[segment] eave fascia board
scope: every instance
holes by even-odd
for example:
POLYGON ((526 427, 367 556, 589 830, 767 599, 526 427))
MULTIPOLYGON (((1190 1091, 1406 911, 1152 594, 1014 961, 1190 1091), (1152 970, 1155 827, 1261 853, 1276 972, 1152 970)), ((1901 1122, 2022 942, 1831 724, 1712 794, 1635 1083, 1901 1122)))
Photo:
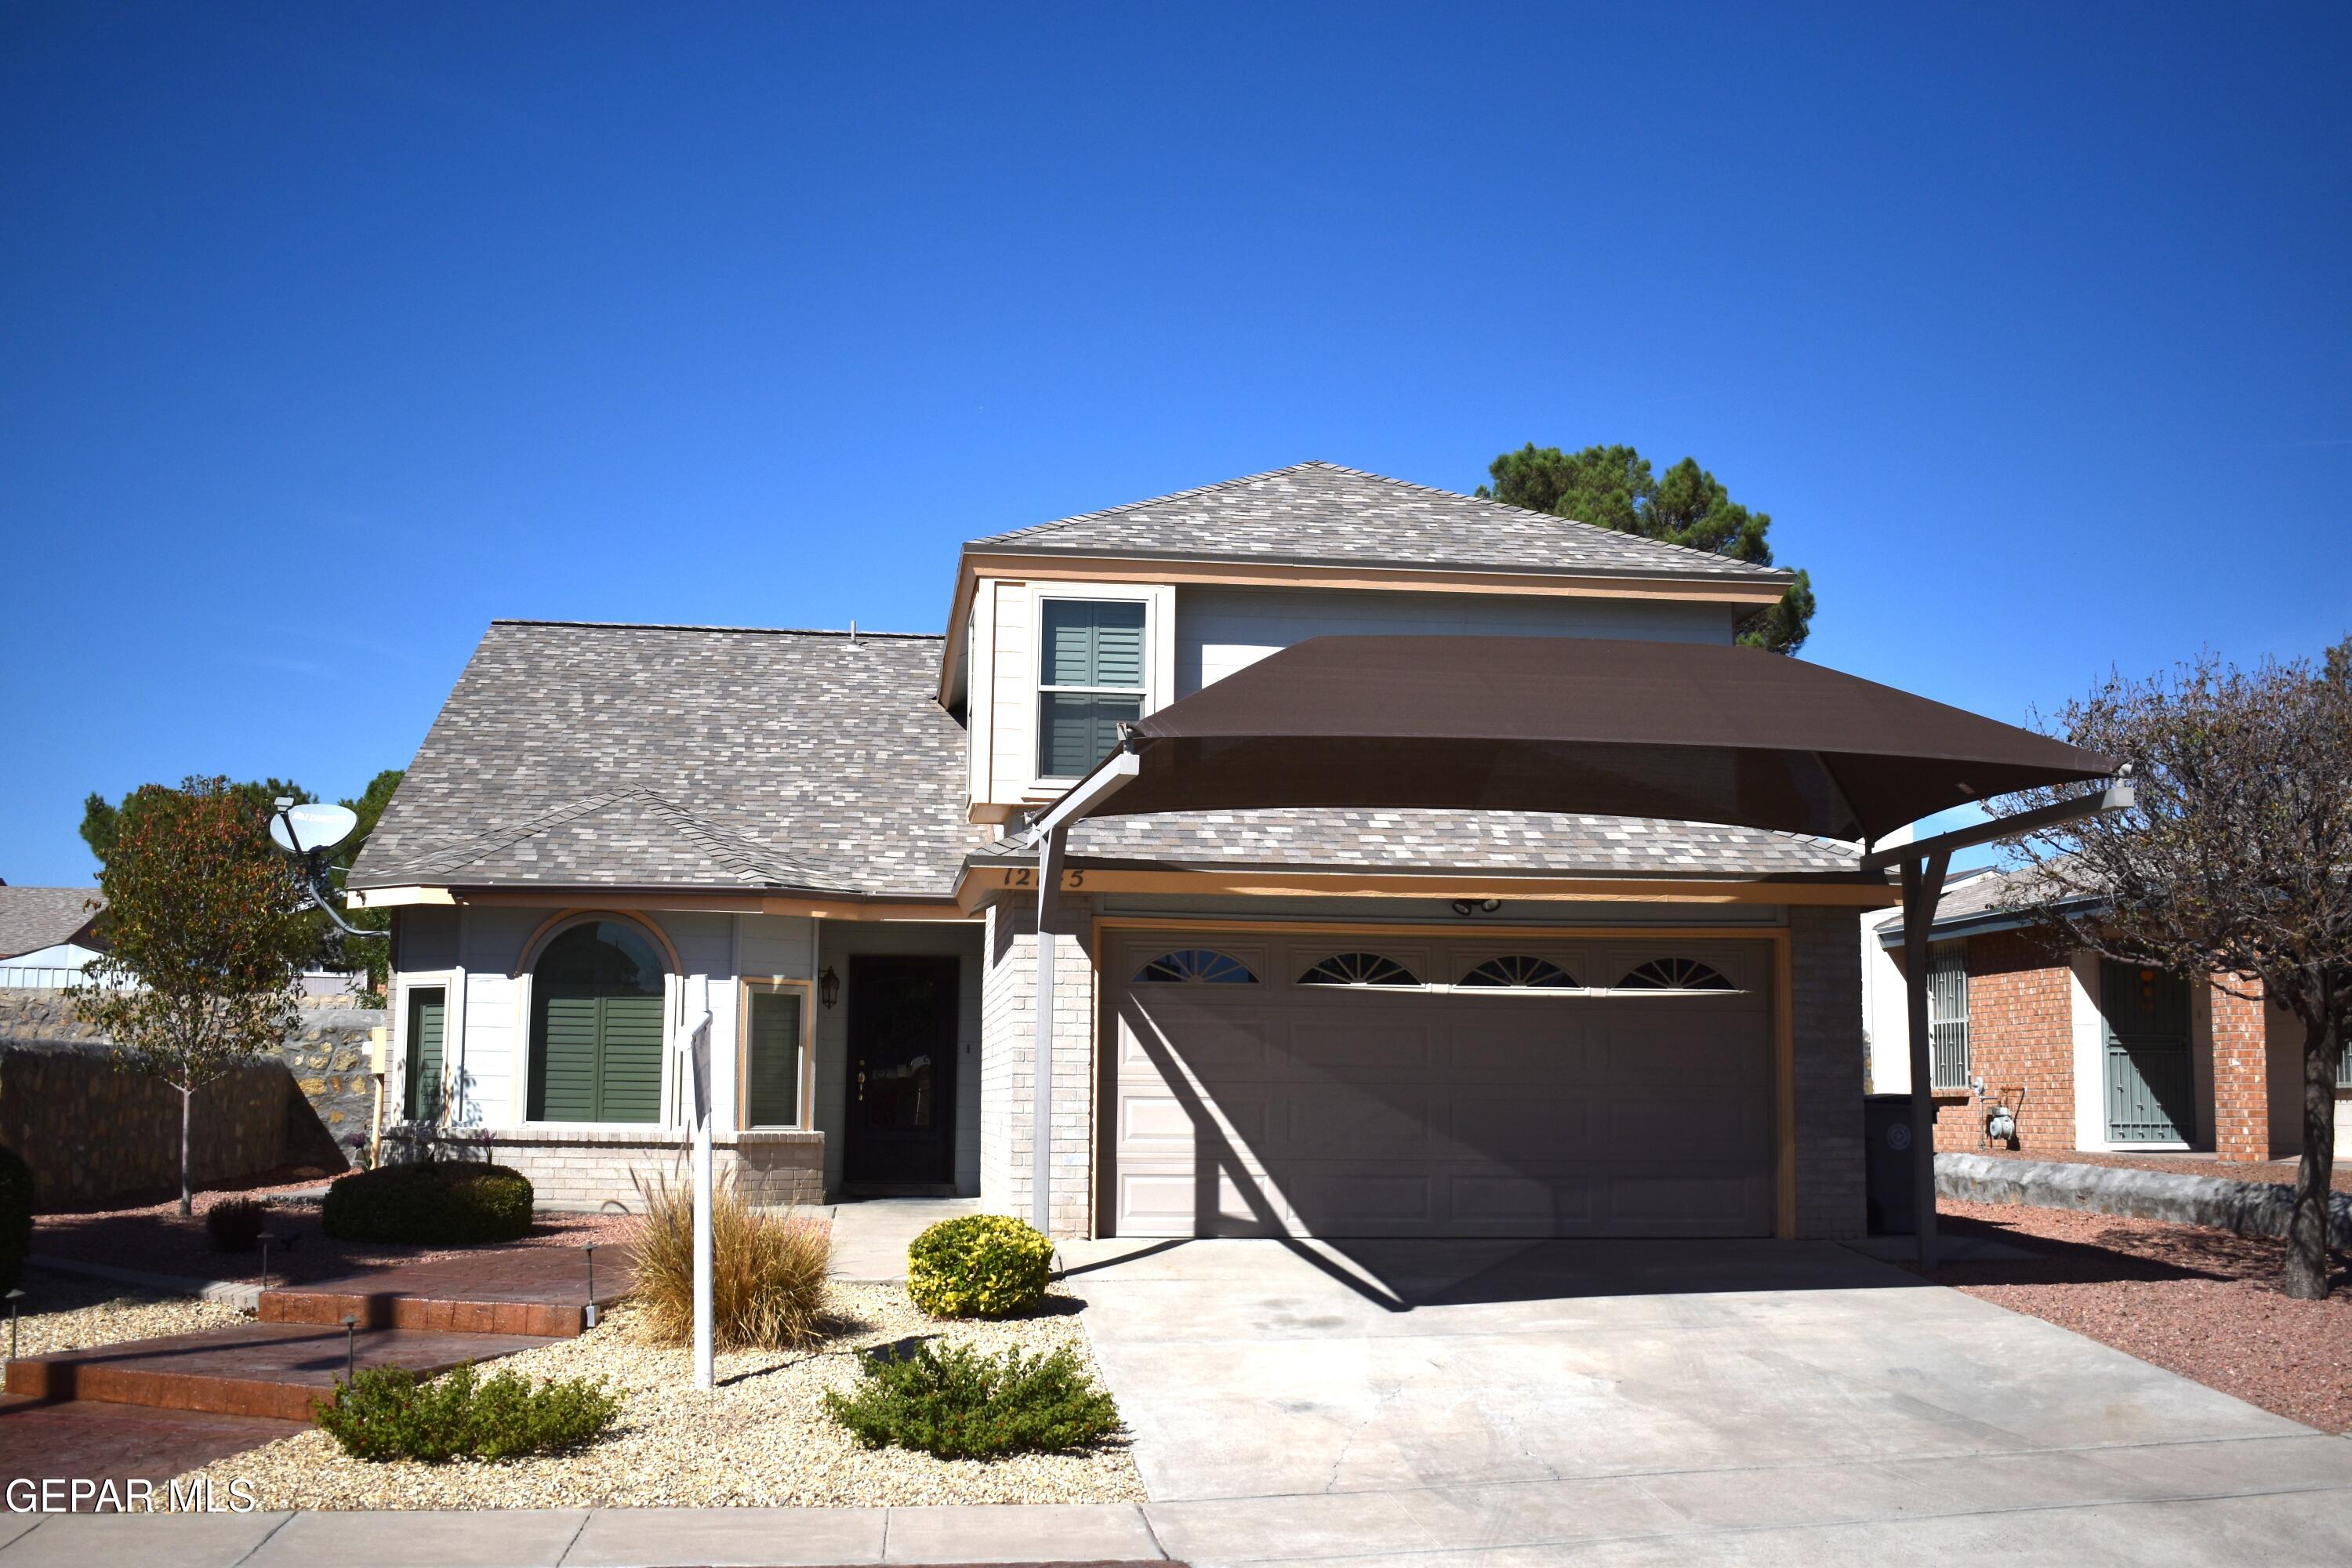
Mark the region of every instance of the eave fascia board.
MULTIPOLYGON (((1445 871, 1403 872, 1375 868, 1315 868, 1117 861, 1073 857, 1065 862, 1061 890, 1066 893, 1171 895, 1209 893, 1242 897, 1338 897, 1420 899, 1481 897, 1542 902, 1599 901, 1832 906, 1864 911, 1899 905, 1899 890, 1882 879, 1840 876, 1681 878, 1445 871)), ((1035 858, 1003 856, 967 865, 958 881, 957 902, 965 911, 976 911, 1000 898, 1034 896, 1035 858)))

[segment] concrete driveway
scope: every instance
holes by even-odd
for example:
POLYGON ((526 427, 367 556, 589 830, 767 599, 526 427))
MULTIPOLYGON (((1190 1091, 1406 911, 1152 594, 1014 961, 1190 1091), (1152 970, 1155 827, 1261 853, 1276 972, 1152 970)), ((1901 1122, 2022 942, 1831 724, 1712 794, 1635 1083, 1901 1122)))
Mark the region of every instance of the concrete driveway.
POLYGON ((1069 1244, 1063 1249, 1108 1378, 1133 1429, 1153 1528, 1168 1554, 1201 1564, 1305 1558, 1426 1563, 1911 1562, 1981 1550, 2014 1562, 2303 1563, 2352 1562, 2352 1441, 2321 1435, 2060 1329, 1938 1288, 1834 1245, 1772 1243, 1400 1243, 1297 1246, 1269 1241, 1069 1244))

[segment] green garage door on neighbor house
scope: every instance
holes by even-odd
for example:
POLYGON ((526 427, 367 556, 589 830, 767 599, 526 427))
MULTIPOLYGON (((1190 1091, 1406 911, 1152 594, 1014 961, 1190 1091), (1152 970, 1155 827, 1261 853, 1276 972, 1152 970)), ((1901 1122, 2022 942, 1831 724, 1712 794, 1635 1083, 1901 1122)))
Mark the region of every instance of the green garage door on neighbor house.
POLYGON ((645 937, 619 921, 595 921, 571 928, 551 942, 533 970, 530 1078, 528 1114, 532 1121, 654 1122, 659 1120, 663 1024, 663 966, 645 937))

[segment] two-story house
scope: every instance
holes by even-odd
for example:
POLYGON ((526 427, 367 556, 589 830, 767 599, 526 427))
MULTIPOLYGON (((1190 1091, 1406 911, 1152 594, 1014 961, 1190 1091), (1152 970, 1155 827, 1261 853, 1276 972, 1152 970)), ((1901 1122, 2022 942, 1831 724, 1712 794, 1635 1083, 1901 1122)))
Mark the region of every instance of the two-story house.
MULTIPOLYGON (((908 1190, 977 1194, 991 1210, 1031 1212, 1035 867, 1016 829, 1118 743, 1119 727, 1287 645, 1323 634, 1502 634, 1723 642, 1783 592, 1785 573, 1314 462, 971 542, 961 555, 944 637, 500 621, 487 632, 349 881, 361 902, 394 910, 395 1108, 406 1118, 451 1125, 534 1177, 545 1200, 634 1203, 633 1175, 672 1169, 682 1134, 677 1033, 710 1008, 719 1157, 752 1195, 774 1202, 908 1190)), ((1893 900, 1843 843, 1716 825, 1525 813, 1326 810, 1106 817, 1075 828, 1061 884, 1079 940, 1057 942, 1052 1215, 1061 1235, 1689 1237, 1853 1235, 1861 1229, 1859 911, 1893 900)))

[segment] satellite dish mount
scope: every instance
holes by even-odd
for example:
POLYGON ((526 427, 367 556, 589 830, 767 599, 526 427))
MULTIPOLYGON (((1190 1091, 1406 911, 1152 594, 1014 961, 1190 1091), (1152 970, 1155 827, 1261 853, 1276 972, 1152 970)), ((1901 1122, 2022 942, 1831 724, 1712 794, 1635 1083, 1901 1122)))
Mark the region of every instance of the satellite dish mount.
POLYGON ((348 936, 387 939, 388 931, 364 930, 349 925, 332 901, 332 886, 326 857, 352 836, 358 826, 357 815, 344 806, 322 803, 298 805, 289 797, 277 797, 269 831, 274 842, 297 860, 303 891, 309 902, 323 911, 348 936))

